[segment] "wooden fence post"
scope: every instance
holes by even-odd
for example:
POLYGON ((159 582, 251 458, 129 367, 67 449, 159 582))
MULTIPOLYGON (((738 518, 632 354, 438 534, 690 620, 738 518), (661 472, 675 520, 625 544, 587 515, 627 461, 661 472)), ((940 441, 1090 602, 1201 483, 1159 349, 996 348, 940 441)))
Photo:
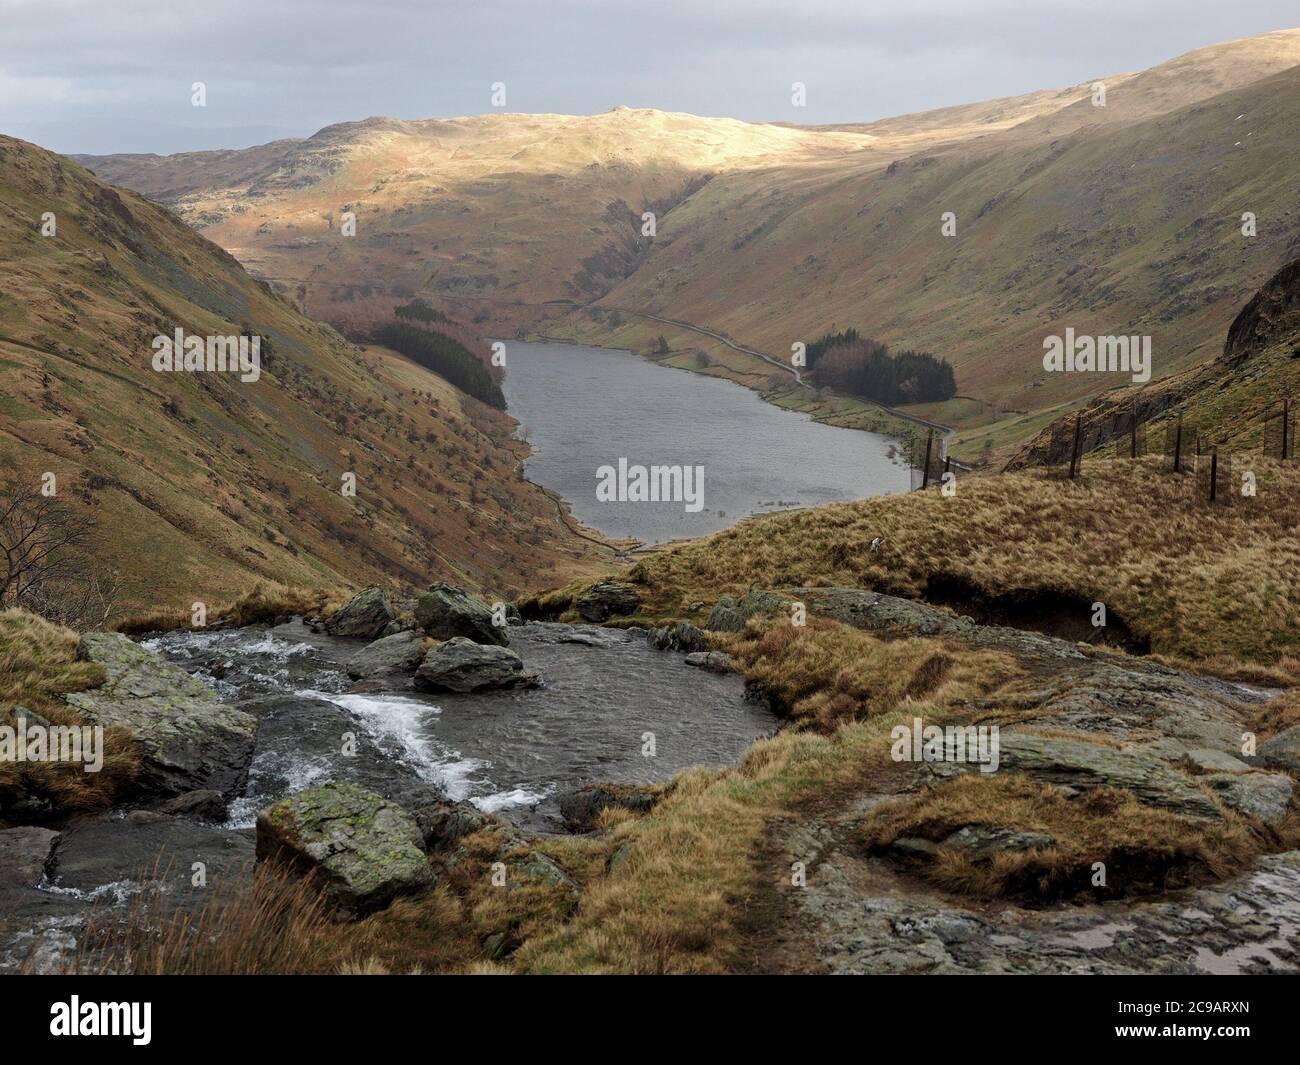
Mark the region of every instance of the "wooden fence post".
POLYGON ((1070 471, 1069 476, 1072 480, 1076 478, 1079 460, 1079 452, 1081 436, 1081 414, 1076 415, 1076 423, 1071 458, 1070 471))

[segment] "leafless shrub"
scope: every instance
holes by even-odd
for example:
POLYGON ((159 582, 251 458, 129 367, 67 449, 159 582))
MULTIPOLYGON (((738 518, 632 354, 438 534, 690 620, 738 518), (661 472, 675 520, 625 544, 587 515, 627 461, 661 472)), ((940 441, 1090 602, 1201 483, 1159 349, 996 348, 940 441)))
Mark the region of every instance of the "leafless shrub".
POLYGON ((19 607, 78 630, 103 628, 118 611, 125 583, 121 575, 103 571, 95 562, 96 536, 94 518, 67 505, 54 494, 44 493, 42 477, 28 470, 17 470, 0 488, 0 609, 19 607))

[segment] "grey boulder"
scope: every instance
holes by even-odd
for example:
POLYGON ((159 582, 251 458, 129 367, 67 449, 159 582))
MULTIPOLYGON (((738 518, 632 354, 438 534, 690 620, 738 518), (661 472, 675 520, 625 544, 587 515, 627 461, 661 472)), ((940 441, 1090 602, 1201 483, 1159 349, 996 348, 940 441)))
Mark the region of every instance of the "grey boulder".
POLYGON ((260 811, 256 824, 256 853, 259 861, 274 861, 305 875, 318 875, 326 898, 339 916, 353 918, 381 909, 399 896, 418 893, 432 886, 434 877, 422 848, 422 835, 412 815, 378 795, 349 783, 333 783, 299 792, 260 811))
POLYGON ((1264 765, 1293 772, 1300 772, 1300 725, 1295 725, 1280 732, 1259 744, 1254 761, 1262 762, 1264 765))
POLYGON ((594 623, 604 622, 611 617, 635 614, 640 605, 639 597, 632 585, 626 582, 610 580, 600 580, 579 594, 574 603, 575 609, 584 620, 594 623))
POLYGON ((324 622, 325 631, 331 635, 372 640, 380 636, 395 619, 396 615, 383 590, 375 585, 362 591, 324 622))
POLYGON ((509 637, 505 625, 495 625, 493 612, 486 603, 470 595, 461 589, 444 582, 435 582, 417 601, 415 609, 416 621, 426 634, 441 640, 449 640, 455 637, 463 637, 481 643, 508 645, 509 637))
POLYGON ((523 660, 518 654, 506 648, 494 645, 483 645, 462 637, 455 637, 430 649, 415 674, 414 687, 427 691, 468 692, 525 686, 536 683, 537 676, 523 673, 523 660))
POLYGON ((349 677, 355 680, 359 679, 409 673, 418 666, 423 656, 423 638, 420 633, 413 631, 401 631, 372 642, 352 656, 345 666, 349 677))

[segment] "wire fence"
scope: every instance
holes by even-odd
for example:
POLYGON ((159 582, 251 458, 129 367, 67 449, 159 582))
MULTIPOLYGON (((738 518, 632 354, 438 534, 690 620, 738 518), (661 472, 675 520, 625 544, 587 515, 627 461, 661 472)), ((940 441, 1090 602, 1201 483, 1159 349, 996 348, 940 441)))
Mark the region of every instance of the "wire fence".
MULTIPOLYGON (((1234 476, 1234 451, 1220 433, 1193 424, 1180 415, 1163 423, 1163 440, 1159 446, 1160 470, 1169 475, 1189 476, 1194 486, 1196 500, 1225 507, 1254 494, 1243 486, 1253 478, 1246 466, 1240 486, 1234 476)), ((1120 459, 1138 459, 1157 453, 1148 421, 1141 418, 1135 403, 1128 412, 1085 425, 1083 414, 1057 422, 1044 450, 1049 457, 1042 465, 1048 476, 1077 480, 1083 476, 1083 457, 1096 451, 1120 459)), ((1295 401, 1283 397, 1264 416, 1263 449, 1265 456, 1292 462, 1297 456, 1296 432, 1299 419, 1295 401)), ((941 440, 932 432, 911 438, 908 449, 913 490, 921 490, 942 482, 952 465, 941 453, 941 440)), ((1155 411, 1148 418, 1159 417, 1163 412, 1155 411)))

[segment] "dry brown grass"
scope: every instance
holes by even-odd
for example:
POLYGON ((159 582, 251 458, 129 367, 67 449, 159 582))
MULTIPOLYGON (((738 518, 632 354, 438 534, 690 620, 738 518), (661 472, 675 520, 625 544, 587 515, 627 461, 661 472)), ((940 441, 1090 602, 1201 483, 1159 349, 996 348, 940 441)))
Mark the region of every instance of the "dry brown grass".
POLYGON ((918 870, 926 879, 948 890, 981 896, 1027 896, 1038 899, 1087 894, 1116 897, 1162 890, 1235 873, 1270 843, 1230 813, 1220 824, 1197 821, 1144 805, 1127 791, 1100 788, 1074 800, 1019 773, 969 773, 927 788, 916 795, 874 810, 860 832, 864 846, 880 849, 904 837, 940 842, 963 826, 976 825, 1045 833, 1056 839, 1056 846, 977 858, 959 847, 941 847, 935 861, 918 870), (1105 864, 1105 886, 1093 884, 1094 862, 1105 864))
POLYGON ((1157 652, 1196 660, 1222 656, 1271 665, 1300 652, 1300 465, 1257 460, 1258 496, 1225 508, 1194 503, 1192 477, 1161 474, 1155 458, 1138 462, 1090 459, 1076 483, 1038 471, 964 477, 953 499, 928 491, 758 517, 707 538, 647 557, 634 569, 652 612, 686 614, 691 602, 744 593, 759 573, 769 589, 841 585, 876 589, 922 599, 930 578, 955 575, 989 596, 1026 591, 1061 592, 1086 602, 1101 601, 1157 652), (876 537, 884 539, 875 552, 868 547, 876 537))
POLYGON ((937 641, 917 638, 887 641, 840 623, 814 619, 804 626, 752 621, 744 634, 728 643, 746 679, 760 688, 784 715, 829 732, 840 724, 892 710, 906 700, 941 705, 964 705, 1021 676, 1013 657, 993 651, 972 651, 937 641))
POLYGON ((1274 698, 1261 707, 1256 723, 1255 731, 1260 740, 1266 739, 1286 729, 1300 724, 1300 689, 1293 689, 1274 698))
MULTIPOLYGON (((223 624, 241 626, 271 621, 285 615, 315 616, 342 605, 347 600, 347 594, 339 590, 312 589, 259 582, 248 592, 234 600, 209 608, 206 625, 223 624)), ((134 635, 149 632, 171 631, 193 627, 191 611, 182 609, 174 609, 135 614, 120 620, 114 627, 118 631, 134 635)))
MULTIPOLYGON (((220 975, 328 972, 335 939, 325 900, 308 880, 295 878, 275 866, 258 865, 249 884, 234 876, 209 889, 210 898, 196 913, 176 906, 167 891, 148 887, 133 897, 124 914, 107 905, 95 909, 68 967, 72 973, 127 973, 135 975, 220 975)), ((140 877, 141 882, 157 878, 158 869, 140 877)))
MULTIPOLYGON (((13 725, 8 710, 19 705, 44 717, 54 725, 79 726, 88 723, 62 700, 62 694, 93 688, 104 681, 103 671, 97 664, 76 660, 77 634, 51 623, 25 611, 12 609, 0 613, 0 723, 13 725)), ((108 806, 139 771, 139 757, 129 736, 124 730, 111 728, 104 733, 104 761, 100 772, 87 773, 79 763, 57 762, 0 762, 0 805, 8 806, 19 799, 48 800, 50 807, 46 817, 51 820, 73 812, 108 806)))
POLYGON ((1220 654, 1200 659, 1188 659, 1174 656, 1156 654, 1148 656, 1150 660, 1175 668, 1238 683, 1267 688, 1289 688, 1300 683, 1300 656, 1293 654, 1284 654, 1273 664, 1264 664, 1246 661, 1227 654, 1220 654))

